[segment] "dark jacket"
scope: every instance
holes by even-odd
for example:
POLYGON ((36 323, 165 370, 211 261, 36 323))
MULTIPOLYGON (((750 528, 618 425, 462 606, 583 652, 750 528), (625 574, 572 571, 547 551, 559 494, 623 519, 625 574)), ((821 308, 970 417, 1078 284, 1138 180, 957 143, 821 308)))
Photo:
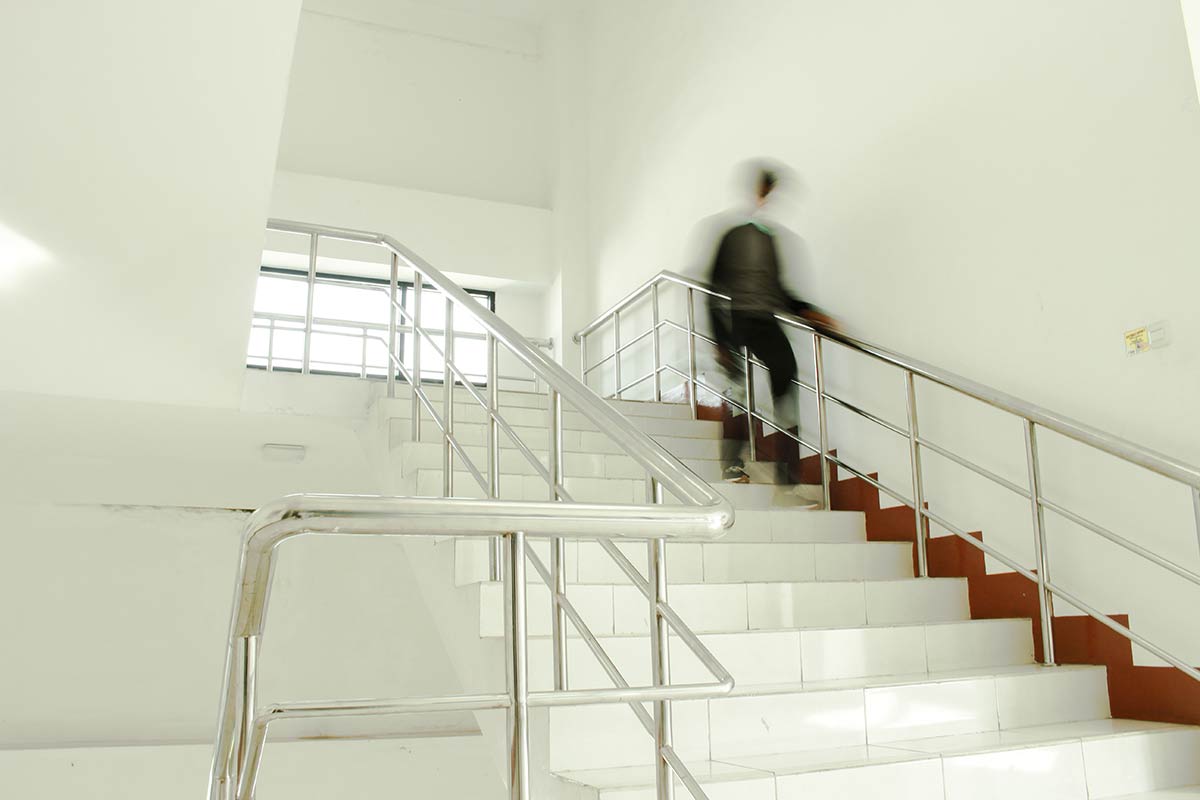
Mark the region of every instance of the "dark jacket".
POLYGON ((731 297, 731 310, 736 313, 767 315, 783 312, 800 313, 809 310, 811 306, 790 294, 781 283, 778 255, 774 239, 768 228, 757 222, 748 222, 731 229, 723 236, 718 246, 711 271, 710 282, 716 290, 731 297))

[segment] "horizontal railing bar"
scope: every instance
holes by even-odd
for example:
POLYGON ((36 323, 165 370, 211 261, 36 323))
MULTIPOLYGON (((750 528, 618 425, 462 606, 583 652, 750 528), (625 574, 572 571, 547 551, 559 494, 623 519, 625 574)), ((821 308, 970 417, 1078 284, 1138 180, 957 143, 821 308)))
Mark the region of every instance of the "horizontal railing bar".
POLYGON ((1019 574, 1031 581, 1037 583, 1037 574, 1022 566, 995 548, 972 536, 964 530, 926 509, 922 509, 921 513, 925 518, 962 539, 974 547, 1000 561, 1019 574))
POLYGON ((1028 489, 1008 480, 997 474, 963 457, 957 455, 923 437, 917 436, 917 443, 923 448, 927 449, 996 483, 1028 500, 1030 496, 1028 489))
MULTIPOLYGON (((1126 461, 1194 488, 1200 488, 1200 468, 1165 454, 1157 452, 962 376, 842 333, 821 329, 795 315, 777 313, 776 318, 785 323, 862 353, 1010 413, 1126 461)), ((662 271, 634 291, 648 291, 650 286, 659 281, 670 282, 724 299, 729 298, 698 281, 667 271, 662 271)), ((574 336, 577 341, 607 319, 619 303, 574 336)))
POLYGON ((1194 584, 1200 585, 1200 575, 1172 562, 1161 556, 1063 507, 1040 496, 1039 501, 1041 506, 1133 553, 1188 580, 1194 584))
POLYGON ((255 719, 269 723, 277 720, 330 717, 366 716, 440 712, 458 710, 465 711, 509 708, 510 700, 507 694, 494 694, 384 699, 331 700, 275 704, 259 709, 255 719))
POLYGON ((874 414, 846 401, 842 400, 831 394, 825 393, 824 398, 828 401, 840 407, 864 418, 900 436, 907 438, 909 437, 909 430, 901 428, 874 414))
POLYGON ((670 686, 619 687, 591 689, 578 689, 558 691, 530 692, 529 704, 541 707, 555 707, 667 701, 679 701, 709 699, 732 691, 732 683, 726 690, 724 682, 704 684, 678 684, 670 686))
MULTIPOLYGON (((749 411, 746 405, 723 394, 708 384, 696 378, 695 385, 721 398, 726 402, 745 413, 749 414, 764 424, 815 454, 820 454, 819 448, 805 441, 800 437, 781 427, 771 419, 756 411, 749 411)), ((663 369, 676 375, 689 382, 693 381, 677 369, 669 365, 664 365, 663 369)))
MULTIPOLYGON (((721 350, 741 356, 741 352, 735 348, 727 346, 697 331, 692 331, 691 336, 721 350)), ((671 320, 667 319, 660 322, 660 325, 670 327, 686 335, 689 333, 685 327, 671 320)), ((815 387, 797 379, 792 379, 793 384, 812 393, 817 392, 815 387)), ((754 366, 764 369, 770 368, 758 358, 751 356, 751 362, 754 366)))
POLYGON ((624 450, 638 461, 675 496, 687 505, 718 510, 729 519, 733 518, 730 504, 706 482, 684 467, 649 436, 629 423, 617 410, 601 400, 561 366, 526 341, 524 337, 489 309, 480 306, 473 298, 418 255, 393 238, 384 234, 281 220, 271 219, 266 227, 275 230, 313 235, 323 238, 362 242, 384 246, 460 307, 467 308, 480 326, 508 348, 515 357, 557 389, 567 402, 598 425, 624 450))
MULTIPOLYGON (((550 590, 555 603, 562 607, 574 626, 615 686, 619 688, 630 688, 628 683, 569 599, 555 591, 553 579, 550 572, 537 554, 527 541, 526 548, 527 557, 550 590)), ((653 721, 649 714, 640 703, 631 703, 630 706, 649 734, 653 736, 653 721)))
POLYGON ((1200 672, 1183 660, 1135 633, 1128 627, 1116 622, 1109 616, 1084 602, 1071 593, 1052 583, 1047 581, 1047 590, 1088 614, 1107 627, 1183 672, 1193 679, 1200 682, 1200 672))
POLYGON ((853 475, 865 481, 878 490, 885 493, 897 501, 910 508, 914 508, 914 502, 889 488, 884 484, 849 465, 838 457, 831 454, 826 454, 826 459, 849 472, 853 475))
POLYGON ((654 370, 617 389, 616 392, 618 394, 622 393, 644 382, 653 378, 655 374, 655 370, 654 370))

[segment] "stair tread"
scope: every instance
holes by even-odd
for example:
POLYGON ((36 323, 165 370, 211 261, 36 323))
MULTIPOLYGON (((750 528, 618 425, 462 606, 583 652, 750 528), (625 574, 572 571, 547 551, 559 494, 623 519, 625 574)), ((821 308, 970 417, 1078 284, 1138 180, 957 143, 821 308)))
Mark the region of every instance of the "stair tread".
MULTIPOLYGON (((720 760, 691 762, 687 765, 701 783, 751 780, 796 774, 881 765, 1001 751, 1015 751, 1047 745, 1198 729, 1190 726, 1128 720, 1099 719, 1081 722, 1012 729, 995 732, 890 742, 886 745, 866 745, 725 758, 720 760)), ((554 774, 568 781, 602 790, 643 788, 654 784, 653 766, 648 765, 561 771, 554 774)), ((1183 798, 1200 797, 1200 786, 1183 789, 1165 790, 1120 799, 1149 798, 1183 798)))
MULTIPOLYGON (((979 626, 1018 623, 1031 623, 1031 618, 1009 617, 1005 618, 969 619, 942 621, 881 623, 875 624, 809 627, 783 627, 697 633, 700 638, 722 636, 748 636, 823 631, 887 630, 901 628, 919 628, 949 626, 979 626)), ((596 639, 648 638, 648 633, 596 633, 596 639)), ((529 640, 550 639, 550 634, 539 635, 529 634, 529 640)))
POLYGON ((1200 798, 1200 785, 1195 785, 1170 789, 1165 789, 1110 798, 1108 800, 1195 800, 1200 798))

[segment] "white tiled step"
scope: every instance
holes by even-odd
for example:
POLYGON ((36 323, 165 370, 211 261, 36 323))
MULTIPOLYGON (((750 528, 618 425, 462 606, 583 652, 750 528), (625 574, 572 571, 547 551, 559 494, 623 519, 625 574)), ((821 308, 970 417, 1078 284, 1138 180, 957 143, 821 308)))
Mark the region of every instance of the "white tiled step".
POLYGON ((865 513, 850 511, 829 511, 778 507, 767 509, 736 509, 734 523, 720 540, 724 543, 742 542, 751 543, 775 542, 780 543, 860 543, 866 541, 865 513))
MULTIPOLYGON (((966 580, 951 578, 861 582, 692 584, 672 585, 668 597, 672 607, 695 632, 721 632, 969 620, 966 580)), ((628 585, 569 585, 567 595, 594 634, 649 634, 649 603, 638 588, 628 585)), ((501 583, 480 584, 480 636, 503 636, 504 589, 501 583)), ((534 584, 528 588, 529 630, 532 635, 550 635, 550 592, 545 585, 534 584)))
MULTIPOLYGON (((720 421, 683 419, 667 417, 626 416, 626 420, 635 427, 651 435, 678 438, 695 438, 711 440, 720 440, 724 427, 720 421)), ((544 409, 518 408, 502 408, 499 414, 507 424, 515 429, 539 429, 544 432, 549 429, 549 412, 544 409)), ((482 426, 489 418, 486 409, 477 404, 456 403, 453 410, 455 430, 470 425, 482 426)), ((599 433, 602 429, 582 414, 564 410, 563 427, 565 433, 599 433)), ((393 426, 411 429, 411 420, 407 403, 402 408, 403 414, 389 417, 393 426)), ((423 423, 436 425, 426 410, 422 414, 423 423)), ((444 407, 434 404, 439 416, 444 416, 444 407)))
MULTIPOLYGON (((699 728, 687 730, 684 743, 702 757, 751 766, 747 759, 775 753, 798 754, 805 751, 884 744, 902 746, 904 740, 936 734, 942 736, 988 733, 1037 724, 1107 719, 1109 712, 1105 671, 1102 667, 1050 668, 1028 666, 983 672, 955 673, 808 684, 777 688, 741 690, 732 696, 690 703, 687 713, 701 721, 699 728)), ((585 769, 643 763, 650 758, 649 750, 619 753, 610 749, 609 740, 635 737, 639 724, 625 708, 587 709, 563 707, 550 711, 553 769, 585 769), (589 750, 570 740, 574 732, 594 725, 599 730, 590 736, 595 746, 589 750)))
POLYGON ((679 403, 615 400, 606 401, 614 408, 627 416, 664 417, 679 419, 691 419, 691 411, 689 405, 685 403, 679 403))
MULTIPOLYGON (((690 458, 719 460, 721 456, 721 440, 709 437, 666 435, 652 432, 650 436, 677 458, 690 458)), ((605 433, 593 431, 565 430, 563 434, 564 451, 616 455, 624 455, 625 451, 605 433)), ((532 450, 549 449, 549 434, 546 425, 524 426, 512 425, 513 433, 532 450)), ((485 446, 487 441, 486 426, 481 423, 456 421, 453 428, 456 439, 463 445, 485 446)), ((411 424, 408 420, 392 419, 389 426, 389 441, 392 447, 398 447, 403 443, 412 440, 411 424)), ((421 428, 422 441, 440 442, 443 436, 435 422, 426 419, 421 428)), ((517 447, 505 432, 501 431, 499 441, 501 449, 516 449, 517 447)))
MULTIPOLYGON (((567 475, 563 484, 574 501, 587 503, 640 504, 645 501, 647 491, 645 479, 580 477, 567 475)), ((548 501, 548 484, 541 476, 527 475, 501 474, 499 482, 499 498, 508 500, 548 501)), ((418 496, 443 496, 443 474, 441 469, 418 468, 408 477, 415 481, 413 493, 418 496)), ((480 483, 467 470, 458 469, 454 470, 453 497, 482 499, 487 495, 480 483)), ((477 463, 475 467, 485 474, 486 465, 477 463)))
MULTIPOLYGON (((729 759, 697 760, 688 764, 712 797, 775 800, 898 798, 905 800, 1107 800, 1150 792, 1153 798, 1192 797, 1190 788, 1160 795, 1157 791, 1200 781, 1200 729, 1120 720, 1102 720, 950 738, 964 743, 946 754, 888 746, 855 746, 729 759)), ((646 765, 637 767, 560 771, 560 779, 592 788, 605 800, 653 800, 652 775, 646 765)))
POLYGON ((1112 800, 1200 800, 1200 785, 1184 787, 1173 789, 1168 789, 1145 792, 1122 796, 1112 800))
MULTIPOLYGON (((630 456, 615 454, 568 452, 564 452, 564 470, 566 475, 574 477, 601 477, 645 480, 646 470, 630 456)), ((442 469, 443 446, 439 439, 421 442, 403 442, 396 454, 402 468, 402 474, 407 475, 418 469, 442 469)), ((514 448, 502 448, 500 452, 500 475, 534 476, 540 474, 524 453, 514 448)), ((719 461, 710 459, 685 459, 681 462, 704 480, 720 480, 722 469, 719 461)), ((463 446, 468 457, 483 473, 486 469, 487 450, 485 446, 463 446)), ((543 468, 547 466, 549 453, 542 447, 530 449, 543 468)))
MULTIPOLYGON (((719 540, 711 543, 668 542, 666 566, 668 581, 673 584, 700 583, 784 582, 889 580, 913 578, 912 545, 905 543, 883 542, 770 542, 762 543, 719 540)), ((627 577, 603 548, 595 541, 567 541, 566 546, 565 577, 569 584, 627 584, 627 577)), ((489 580, 489 555, 487 541, 458 539, 455 543, 457 585, 489 580)), ((620 542, 615 545, 645 576, 647 559, 646 543, 620 542)), ((549 543, 544 539, 532 543, 544 564, 549 564, 549 543)), ((528 578, 532 583, 542 581, 530 566, 528 578)))
MULTIPOLYGON (((977 620, 971 621, 793 630, 773 630, 701 634, 702 639, 743 688, 773 684, 850 679, 888 675, 906 675, 1033 663, 1030 620, 977 620)), ((605 635, 598 637, 611 657, 632 685, 645 685, 649 680, 648 637, 632 635, 605 635)), ((582 639, 571 639, 569 643, 569 687, 592 688, 612 685, 582 639)), ((690 651, 673 637, 671 655, 673 681, 679 683, 710 681, 711 677, 690 651)), ((551 643, 545 636, 530 640, 531 684, 536 688, 550 687, 551 643)))
POLYGON ((759 483, 739 484, 723 482, 713 484, 715 489, 729 500, 736 509, 767 509, 777 507, 795 506, 820 501, 822 497, 821 487, 817 485, 778 486, 768 483, 759 483))

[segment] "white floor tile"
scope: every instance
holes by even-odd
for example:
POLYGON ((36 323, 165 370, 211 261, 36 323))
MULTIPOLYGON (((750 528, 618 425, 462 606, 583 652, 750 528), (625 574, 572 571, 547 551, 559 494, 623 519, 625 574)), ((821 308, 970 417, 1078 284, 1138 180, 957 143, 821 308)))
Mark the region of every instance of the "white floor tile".
POLYGON ((1022 749, 997 751, 980 754, 947 757, 944 761, 945 800, 1010 800, 1015 797, 1024 800, 1087 800, 1087 789, 1081 748, 1078 742, 1022 749))
MULTIPOLYGON (((683 584, 669 586, 668 603, 694 632, 732 632, 748 630, 746 584, 683 584)), ((649 602, 638 588, 631 586, 617 586, 613 592, 615 633, 649 634, 649 602)))
POLYGON ((861 745, 865 743, 863 692, 858 690, 726 698, 710 701, 711 748, 713 758, 719 760, 764 753, 861 745))
POLYGON ((863 626, 867 620, 863 582, 833 582, 821 583, 809 582, 805 583, 751 583, 746 585, 750 628, 755 629, 777 629, 782 628, 863 626))
POLYGON ((1083 741, 1083 751, 1087 772, 1087 784, 1092 798, 1103 798, 1200 783, 1200 728, 1181 728, 1174 730, 1087 740, 1083 741))
POLYGON ((936 759, 881 764, 850 769, 818 771, 777 777, 777 800, 812 800, 816 798, 836 798, 840 800, 928 800, 942 797, 943 785, 941 763, 936 759))
POLYGON ((999 721, 1002 728, 1026 727, 1109 717, 1109 700, 1106 672, 1103 667, 1078 668, 1066 667, 1053 667, 1029 674, 996 676, 996 684, 999 721))
POLYGON ((866 690, 866 710, 869 741, 873 744, 892 742, 897 740, 981 732, 997 729, 995 682, 988 678, 902 686, 870 688, 866 690))
POLYGON ((927 672, 925 651, 924 630, 921 626, 898 626, 890 627, 800 631, 805 681, 832 680, 877 675, 908 675, 927 672))
POLYGON ((867 542, 858 544, 815 544, 815 572, 817 580, 850 580, 911 578, 913 574, 911 558, 911 545, 903 543, 881 542, 867 542))
MULTIPOLYGON (((653 763, 654 754, 653 740, 628 706, 621 704, 554 708, 550 710, 550 769, 555 771, 596 769, 653 763)), ((708 759, 708 721, 706 701, 686 701, 673 704, 674 735, 673 739, 676 750, 685 761, 708 759)))
POLYGON ((873 625, 912 622, 959 621, 970 618, 966 579, 927 579, 871 581, 865 583, 867 622, 873 625))
POLYGON ((926 637, 929 659, 929 670, 936 672, 1029 663, 1033 662, 1032 624, 1030 620, 976 620, 968 622, 937 624, 926 626, 926 637))
POLYGON ((702 545, 704 564, 704 580, 710 582, 747 581, 803 581, 812 580, 814 575, 813 545, 799 544, 784 544, 714 543, 702 545))

